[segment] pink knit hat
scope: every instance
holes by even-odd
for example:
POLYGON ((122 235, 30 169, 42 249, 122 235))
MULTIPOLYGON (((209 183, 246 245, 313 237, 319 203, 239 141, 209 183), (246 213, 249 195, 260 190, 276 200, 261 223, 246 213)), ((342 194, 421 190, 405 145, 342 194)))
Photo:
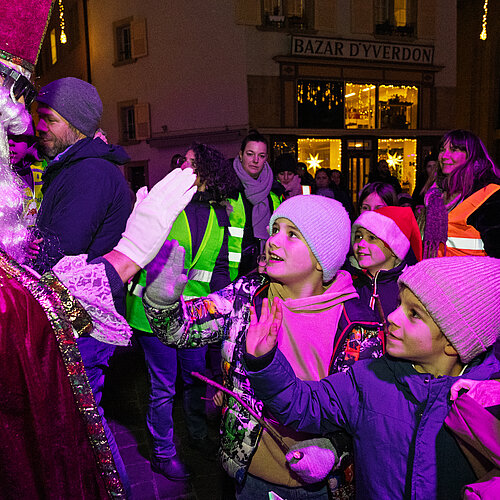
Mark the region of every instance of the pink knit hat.
POLYGON ((426 259, 406 269, 397 281, 410 289, 424 306, 437 325, 459 354, 462 362, 467 363, 493 345, 500 336, 500 322, 498 316, 500 309, 500 259, 488 257, 447 257, 426 259))
POLYGON ((351 244, 353 244, 356 230, 361 227, 369 231, 383 241, 394 253, 399 259, 403 260, 406 256, 411 245, 411 247, 418 261, 422 260, 422 242, 418 225, 411 208, 409 207, 386 206, 373 211, 366 211, 361 214, 353 224, 351 234, 351 244))

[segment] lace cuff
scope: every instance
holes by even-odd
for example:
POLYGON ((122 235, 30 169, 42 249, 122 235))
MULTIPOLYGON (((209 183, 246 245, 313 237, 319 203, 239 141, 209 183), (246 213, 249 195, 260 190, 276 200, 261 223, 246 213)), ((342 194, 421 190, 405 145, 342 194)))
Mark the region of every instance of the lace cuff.
POLYGON ((104 263, 92 264, 87 264, 87 255, 79 255, 77 256, 67 256, 62 259, 53 267, 52 272, 56 274, 59 279, 78 300, 89 314, 94 326, 91 336, 105 343, 124 346, 129 344, 132 331, 125 318, 116 311, 114 304, 110 285, 105 270, 104 263))

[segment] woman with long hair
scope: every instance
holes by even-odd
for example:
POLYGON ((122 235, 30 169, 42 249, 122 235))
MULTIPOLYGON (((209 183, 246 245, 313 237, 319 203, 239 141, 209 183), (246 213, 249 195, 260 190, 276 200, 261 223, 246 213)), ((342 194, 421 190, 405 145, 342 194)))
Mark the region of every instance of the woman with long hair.
MULTIPOLYGON (((148 280, 163 268, 171 242, 167 241, 149 268, 137 276, 131 283, 127 297, 127 320, 135 330, 137 340, 143 349, 151 381, 151 390, 147 420, 147 425, 153 439, 154 455, 151 464, 153 470, 172 480, 185 480, 191 474, 178 456, 174 440, 174 428, 172 412, 175 393, 178 363, 183 383, 183 403, 190 447, 207 457, 213 457, 217 446, 208 437, 204 398, 206 386, 191 376, 191 372, 205 373, 207 348, 177 349, 163 345, 151 332, 151 328, 146 318, 142 301, 142 293, 148 280)), ((224 202, 238 182, 231 165, 218 150, 205 144, 193 143, 188 149, 180 166, 182 170, 192 168, 196 174, 197 191, 191 201, 175 220, 167 240, 176 240, 186 251, 183 266, 187 271, 187 283, 183 296, 186 300, 207 295, 224 287, 230 282, 228 258, 228 234, 229 220, 224 202)))
POLYGON ((479 137, 467 130, 452 130, 443 136, 440 144, 436 182, 425 195, 425 208, 423 226, 424 258, 439 256, 487 255, 500 258, 500 220, 498 216, 500 212, 500 173, 479 137))

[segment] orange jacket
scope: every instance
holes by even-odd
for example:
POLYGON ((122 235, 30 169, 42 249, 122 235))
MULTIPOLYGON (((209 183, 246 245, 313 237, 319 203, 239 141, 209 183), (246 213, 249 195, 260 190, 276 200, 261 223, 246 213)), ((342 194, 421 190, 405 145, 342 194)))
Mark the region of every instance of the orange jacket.
MULTIPOLYGON (((476 256, 486 256, 484 245, 479 232, 472 226, 467 224, 467 220, 471 214, 477 210, 487 199, 500 189, 500 185, 494 184, 490 184, 485 187, 477 191, 467 198, 450 212, 448 216, 448 239, 446 243, 446 256, 465 256, 469 255, 476 256)), ((439 257, 444 256, 443 245, 441 245, 438 254, 439 257)))

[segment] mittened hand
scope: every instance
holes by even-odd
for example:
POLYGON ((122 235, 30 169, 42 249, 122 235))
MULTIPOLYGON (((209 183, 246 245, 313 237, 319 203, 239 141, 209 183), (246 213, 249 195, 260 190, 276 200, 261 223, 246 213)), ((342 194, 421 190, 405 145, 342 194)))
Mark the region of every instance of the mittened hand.
POLYGON ((289 453, 286 454, 286 459, 291 470, 299 476, 301 480, 309 484, 315 483, 324 480, 336 464, 337 461, 335 448, 329 439, 325 438, 317 438, 299 442, 292 446, 289 453), (297 458, 297 451, 301 456, 303 458, 297 458))
POLYGON ((485 380, 481 381, 465 379, 461 379, 454 383, 451 389, 451 399, 455 400, 462 394, 461 390, 467 390, 467 395, 475 400, 484 407, 488 407, 498 405, 500 404, 500 381, 496 380, 485 380))
POLYGON ((250 306, 250 325, 246 337, 246 349, 249 354, 258 357, 270 352, 277 342, 277 334, 281 325, 282 317, 282 311, 279 299, 274 299, 271 306, 271 310, 269 310, 268 299, 264 299, 262 305, 262 310, 260 319, 258 319, 254 306, 250 306))
POLYGON ((142 268, 154 258, 162 246, 172 227, 173 223, 177 217, 190 201, 197 189, 194 185, 197 176, 192 169, 176 169, 154 186, 149 194, 143 198, 144 190, 139 190, 136 204, 127 222, 126 228, 115 249, 128 257, 142 268))
POLYGON ((183 292, 187 282, 187 276, 183 274, 185 249, 179 245, 176 240, 165 243, 155 259, 151 263, 147 268, 147 284, 143 299, 150 305, 157 307, 164 307, 173 304, 179 300, 183 292))

